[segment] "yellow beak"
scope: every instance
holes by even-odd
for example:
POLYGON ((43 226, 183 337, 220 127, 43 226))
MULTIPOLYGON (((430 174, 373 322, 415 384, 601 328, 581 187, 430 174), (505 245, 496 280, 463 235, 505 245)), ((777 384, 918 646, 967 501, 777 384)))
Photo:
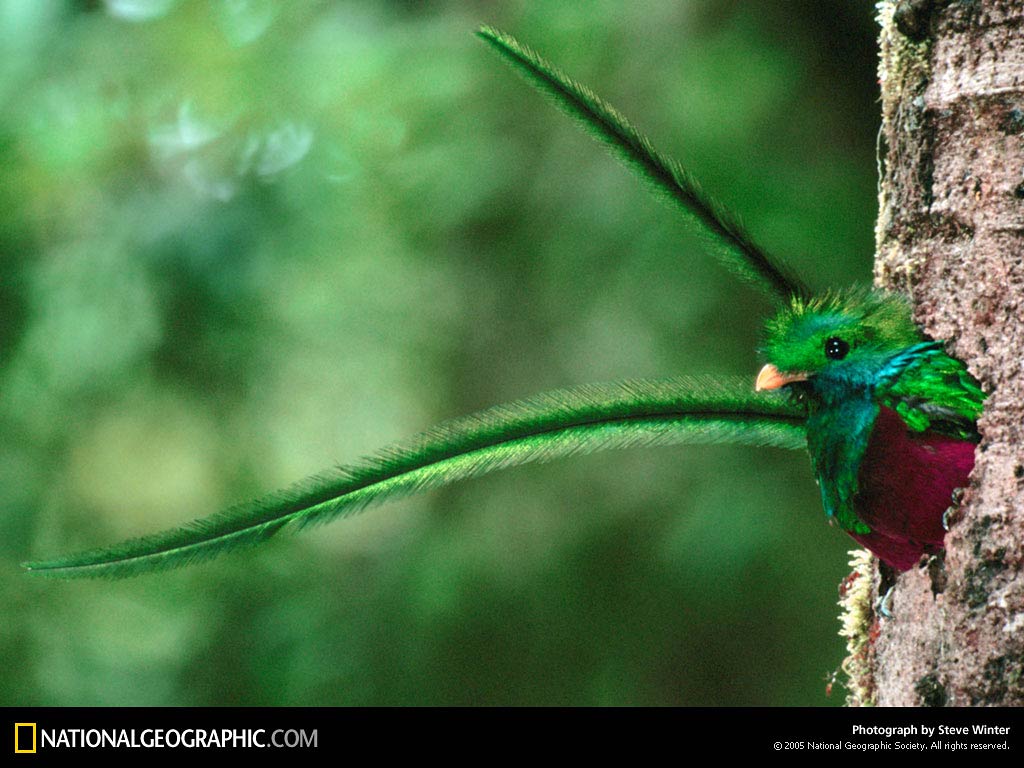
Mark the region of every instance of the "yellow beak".
POLYGON ((775 390, 787 384, 800 381, 806 381, 808 378, 808 374, 803 372, 789 373, 782 373, 773 364, 767 364, 760 370, 755 383, 755 391, 775 390))

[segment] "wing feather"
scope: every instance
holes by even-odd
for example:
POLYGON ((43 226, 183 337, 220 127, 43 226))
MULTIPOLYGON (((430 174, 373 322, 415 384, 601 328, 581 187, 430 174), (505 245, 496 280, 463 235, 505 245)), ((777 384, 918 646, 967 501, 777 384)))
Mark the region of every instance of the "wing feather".
POLYGON ((910 349, 893 360, 889 374, 883 374, 883 382, 876 390, 881 403, 897 412, 909 428, 917 432, 932 431, 955 438, 974 441, 978 441, 977 420, 981 414, 986 396, 977 380, 970 374, 964 363, 946 353, 940 342, 926 342, 910 349))

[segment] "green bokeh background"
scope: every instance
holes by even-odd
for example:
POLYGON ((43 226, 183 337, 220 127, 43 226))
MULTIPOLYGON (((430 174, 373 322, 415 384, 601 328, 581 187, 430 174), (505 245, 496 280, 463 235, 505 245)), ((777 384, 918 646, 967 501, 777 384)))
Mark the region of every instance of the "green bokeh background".
POLYGON ((834 600, 852 542, 826 525, 805 455, 774 450, 677 447, 613 453, 518 469, 405 501, 201 566, 131 581, 64 583, 26 577, 18 563, 180 524, 367 453, 447 418, 556 387, 622 378, 715 372, 755 376, 759 323, 770 306, 708 259, 680 221, 581 131, 518 79, 470 33, 483 21, 512 32, 608 98, 740 214, 763 244, 786 255, 814 286, 869 280, 875 193, 876 94, 872 6, 858 0, 618 2, 287 2, 272 0, 0 0, 0 705, 211 705, 542 704, 827 705, 826 678, 843 659, 834 600))

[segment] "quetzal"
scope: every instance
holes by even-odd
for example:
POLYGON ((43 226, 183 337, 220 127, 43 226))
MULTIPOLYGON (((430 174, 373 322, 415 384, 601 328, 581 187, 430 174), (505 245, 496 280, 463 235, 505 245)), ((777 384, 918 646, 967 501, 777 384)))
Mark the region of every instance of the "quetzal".
POLYGON ((910 306, 902 297, 868 289, 815 295, 780 262, 758 247, 727 211, 713 201, 678 163, 664 156, 618 112, 511 37, 485 27, 478 34, 531 83, 544 92, 681 211, 706 236, 710 250, 743 279, 767 293, 781 308, 767 324, 763 352, 767 362, 755 381, 715 377, 636 381, 557 391, 452 421, 356 464, 332 470, 277 493, 179 528, 84 553, 26 564, 31 572, 59 576, 128 576, 210 558, 226 550, 263 541, 283 529, 331 520, 396 496, 436 487, 501 468, 609 448, 678 443, 734 443, 808 449, 827 516, 893 568, 905 570, 943 545, 943 518, 955 489, 968 484, 984 393, 962 363, 946 354, 941 343, 927 339, 912 320, 910 306))
POLYGON ((941 343, 927 340, 911 319, 910 307, 902 297, 875 291, 856 291, 807 300, 799 298, 767 323, 764 353, 768 361, 756 379, 757 390, 787 389, 807 405, 807 444, 826 514, 865 547, 900 572, 913 567, 923 554, 943 547, 945 511, 952 505, 953 491, 967 485, 978 435, 976 423, 985 395, 962 362, 946 354, 941 343))

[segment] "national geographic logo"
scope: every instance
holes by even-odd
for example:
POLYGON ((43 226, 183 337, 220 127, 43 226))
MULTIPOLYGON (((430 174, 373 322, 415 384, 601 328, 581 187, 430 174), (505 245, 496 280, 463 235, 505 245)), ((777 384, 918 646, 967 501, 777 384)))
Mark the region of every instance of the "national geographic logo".
POLYGON ((36 753, 37 747, 37 723, 14 723, 14 752, 17 754, 32 754, 36 753))
POLYGON ((248 728, 121 728, 38 728, 37 723, 14 723, 14 753, 19 754, 35 754, 39 748, 44 751, 70 749, 179 749, 269 748, 286 749, 318 749, 318 729, 248 728))

